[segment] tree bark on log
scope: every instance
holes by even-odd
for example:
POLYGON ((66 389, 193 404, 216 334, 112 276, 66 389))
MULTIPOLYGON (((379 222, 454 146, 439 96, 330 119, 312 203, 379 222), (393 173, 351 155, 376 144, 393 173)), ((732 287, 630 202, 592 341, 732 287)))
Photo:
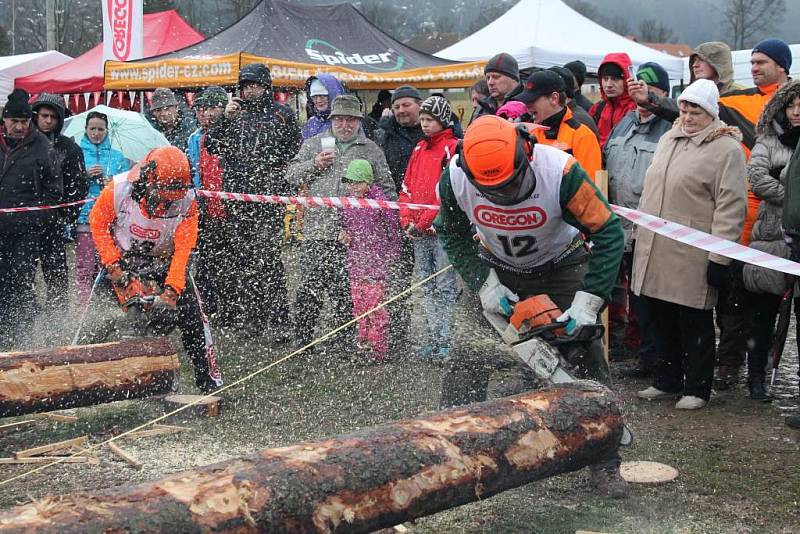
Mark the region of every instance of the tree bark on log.
POLYGON ((143 339, 91 345, 57 347, 27 351, 0 353, 0 417, 92 405, 118 400, 147 397, 172 391, 179 372, 179 363, 175 349, 167 339, 143 339))
POLYGON ((624 422, 610 391, 596 384, 579 382, 556 389, 538 391, 370 428, 334 438, 261 451, 252 455, 171 475, 160 480, 96 493, 82 493, 44 499, 0 513, 0 532, 252 532, 369 532, 470 502, 540 479, 581 468, 612 456, 617 450, 624 422))

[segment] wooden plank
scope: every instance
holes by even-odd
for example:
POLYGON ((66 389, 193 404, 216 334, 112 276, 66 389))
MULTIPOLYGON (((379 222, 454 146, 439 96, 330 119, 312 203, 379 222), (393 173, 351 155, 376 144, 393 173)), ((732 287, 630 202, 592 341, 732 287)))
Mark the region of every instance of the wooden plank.
POLYGON ((47 453, 51 453, 68 449, 74 446, 80 446, 88 443, 88 436, 83 436, 63 441, 35 447, 14 453, 16 458, 23 458, 37 456, 47 453))
POLYGON ((29 425, 37 421, 34 419, 26 420, 0 425, 0 432, 8 431, 17 429, 21 427, 29 425))
POLYGON ((59 422, 78 422, 78 417, 76 416, 68 415, 56 413, 39 413, 34 416, 41 418, 59 422))
POLYGON ((174 425, 160 424, 154 424, 153 427, 155 429, 170 429, 176 432, 189 431, 193 430, 192 428, 188 427, 174 425))
POLYGON ((178 433, 185 430, 181 428, 176 429, 172 428, 155 428, 151 429, 133 432, 124 436, 124 439, 138 439, 147 437, 151 437, 164 435, 168 435, 178 433))
POLYGON ((110 451, 123 460, 130 466, 138 470, 142 469, 142 464, 134 457, 113 442, 107 444, 110 451))
POLYGON ((91 463, 90 458, 83 456, 70 456, 66 457, 56 456, 36 456, 34 457, 8 458, 0 458, 0 464, 44 464, 59 461, 62 463, 91 463))
MULTIPOLYGON (((609 335, 609 322, 608 309, 606 308, 601 315, 601 321, 604 326, 604 357, 607 363, 609 360, 609 344, 610 340, 609 335)), ((595 175, 595 183, 606 198, 608 198, 608 172, 604 170, 598 170, 595 175)))

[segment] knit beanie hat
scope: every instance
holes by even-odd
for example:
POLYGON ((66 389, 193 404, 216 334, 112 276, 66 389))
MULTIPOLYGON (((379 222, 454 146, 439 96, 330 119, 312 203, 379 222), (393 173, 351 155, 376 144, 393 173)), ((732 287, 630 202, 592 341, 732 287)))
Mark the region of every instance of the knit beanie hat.
POLYGON ((209 86, 197 95, 193 103, 193 108, 202 107, 208 108, 213 107, 225 107, 228 102, 228 96, 225 90, 219 86, 209 86))
POLYGON ((316 78, 311 81, 309 92, 311 97, 318 96, 328 96, 329 92, 325 86, 319 79, 316 78))
POLYGON ((760 42, 753 48, 752 53, 760 52, 766 55, 783 68, 788 76, 792 63, 792 53, 788 45, 784 41, 777 39, 767 39, 760 42))
POLYGON ((608 76, 620 78, 625 78, 627 77, 622 68, 618 64, 611 62, 601 64, 598 70, 598 77, 608 76))
POLYGON ((431 116, 441 124, 445 128, 452 126, 452 113, 450 104, 445 98, 438 96, 431 96, 422 102, 420 109, 420 113, 425 113, 431 116))
POLYGON ((369 184, 373 184, 374 178, 373 169, 369 161, 362 159, 354 159, 349 163, 344 176, 342 179, 343 182, 363 182, 369 184))
POLYGON ((28 101, 30 97, 28 93, 21 89, 15 89, 8 95, 8 100, 3 109, 3 118, 32 118, 32 109, 28 101))
POLYGON ((563 79, 565 86, 564 92, 569 99, 574 98, 574 84, 575 80, 574 76, 570 70, 564 67, 554 66, 547 69, 556 73, 563 79))
POLYGON ((63 96, 59 94, 54 94, 45 92, 39 94, 31 108, 35 113, 41 106, 49 106, 62 115, 64 114, 66 106, 65 100, 63 96))
POLYGON ((579 60, 575 60, 564 65, 564 67, 570 70, 575 78, 579 86, 583 86, 587 72, 587 67, 583 62, 579 60))
POLYGON ((414 86, 405 85, 397 88, 392 94, 391 103, 393 103, 398 99, 407 97, 415 99, 419 101, 422 100, 421 94, 419 92, 414 86))
POLYGON ((699 106, 716 119, 719 115, 719 92, 717 86, 713 81, 705 79, 698 79, 686 88, 677 99, 679 103, 683 101, 689 102, 699 106))
POLYGON ((505 53, 500 53, 489 59, 484 69, 484 73, 496 72, 518 81, 520 80, 519 69, 517 60, 509 54, 505 53))
POLYGON ((669 91, 669 77, 665 69, 657 63, 653 62, 647 62, 640 65, 635 77, 650 86, 658 88, 668 93, 669 91))
POLYGON ((168 88, 162 88, 164 87, 155 89, 152 98, 152 102, 150 107, 151 111, 154 111, 162 108, 174 106, 178 106, 178 103, 172 91, 168 88))

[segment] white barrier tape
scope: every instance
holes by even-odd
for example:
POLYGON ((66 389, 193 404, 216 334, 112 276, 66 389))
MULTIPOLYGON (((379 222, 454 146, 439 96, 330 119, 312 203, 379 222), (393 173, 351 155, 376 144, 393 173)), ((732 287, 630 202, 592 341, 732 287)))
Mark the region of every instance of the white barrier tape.
POLYGON ((679 242, 699 249, 735 260, 797 276, 800 276, 800 264, 711 235, 707 233, 638 211, 611 204, 613 211, 640 226, 661 235, 679 242))

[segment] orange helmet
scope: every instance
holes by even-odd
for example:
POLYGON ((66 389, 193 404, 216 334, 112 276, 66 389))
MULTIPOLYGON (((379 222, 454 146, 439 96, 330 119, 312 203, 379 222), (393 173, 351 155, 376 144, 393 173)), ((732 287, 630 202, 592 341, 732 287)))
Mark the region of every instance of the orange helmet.
POLYGON ((145 157, 141 165, 141 172, 147 183, 152 184, 164 200, 178 200, 183 197, 191 186, 191 171, 189 162, 185 154, 175 146, 166 146, 151 150, 145 157))
POLYGON ((529 195, 533 188, 522 188, 525 177, 531 175, 529 162, 532 155, 532 146, 535 140, 525 128, 495 116, 481 116, 474 121, 466 131, 460 151, 459 164, 470 181, 491 200, 501 204, 515 203, 521 200, 520 193, 527 192, 529 195))

